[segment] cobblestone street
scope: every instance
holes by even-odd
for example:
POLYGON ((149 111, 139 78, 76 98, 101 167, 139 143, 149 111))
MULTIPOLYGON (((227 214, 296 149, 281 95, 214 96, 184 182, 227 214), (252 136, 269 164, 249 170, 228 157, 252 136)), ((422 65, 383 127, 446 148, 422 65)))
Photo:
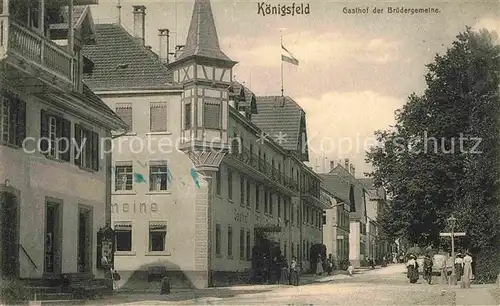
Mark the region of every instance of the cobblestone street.
MULTIPOLYGON (((490 293, 494 287, 478 285, 468 290, 437 284, 427 285, 421 278, 417 284, 410 285, 406 277, 404 265, 399 264, 371 271, 361 272, 353 277, 342 275, 319 278, 308 284, 297 287, 287 286, 241 286, 226 288, 218 288, 196 291, 173 292, 170 296, 164 296, 152 294, 136 295, 128 295, 118 294, 112 300, 107 300, 105 304, 148 305, 165 304, 221 304, 230 305, 253 304, 283 304, 366 305, 497 305, 490 293)), ((436 277, 434 282, 440 281, 436 277)))

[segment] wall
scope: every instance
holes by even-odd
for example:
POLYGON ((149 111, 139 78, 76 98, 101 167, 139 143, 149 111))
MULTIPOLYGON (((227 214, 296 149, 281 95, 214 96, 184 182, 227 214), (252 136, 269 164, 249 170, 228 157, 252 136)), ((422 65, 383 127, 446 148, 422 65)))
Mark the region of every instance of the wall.
MULTIPOLYGON (((113 163, 128 162, 133 162, 133 172, 143 175, 147 183, 134 182, 132 191, 116 191, 114 175, 112 185, 112 223, 119 221, 132 221, 132 252, 116 252, 115 257, 115 268, 120 271, 127 271, 146 270, 151 266, 166 266, 168 270, 176 270, 191 271, 195 270, 194 264, 195 208, 196 194, 198 190, 191 172, 193 165, 188 156, 177 149, 180 138, 180 92, 145 95, 135 95, 116 97, 102 95, 103 100, 114 110, 117 103, 132 103, 133 122, 132 133, 119 138, 114 142, 113 163), (149 167, 150 161, 166 161, 172 178, 169 182, 166 191, 149 191, 149 167), (166 247, 165 252, 149 252, 149 221, 167 221, 166 247), (167 102, 167 132, 150 132, 150 103, 167 102), (128 212, 122 208, 125 203, 130 204, 128 212), (141 203, 146 203, 146 210, 140 210, 141 203), (155 204, 156 212, 151 209, 151 204, 155 204), (141 141, 145 146, 140 150, 141 141), (136 210, 131 209, 135 204, 136 210)), ((201 190, 206 187, 200 184, 201 190)))
MULTIPOLYGON (((20 242, 39 269, 34 268, 24 253, 20 249, 20 278, 39 278, 43 275, 45 234, 45 206, 46 196, 62 201, 62 273, 77 273, 77 251, 78 217, 78 205, 83 204, 93 208, 93 240, 92 251, 93 273, 99 277, 103 274, 95 268, 97 231, 105 225, 106 179, 106 172, 107 166, 104 158, 99 160, 100 169, 97 173, 81 169, 72 163, 49 159, 39 153, 27 154, 20 149, 0 145, 0 182, 10 181, 10 186, 20 192, 20 242)), ((40 115, 42 107, 46 109, 50 108, 31 97, 21 96, 26 102, 27 137, 40 138, 40 115)), ((37 147, 34 142, 26 142, 26 150, 33 150, 37 147)), ((68 114, 63 115, 73 123, 81 121, 68 114)), ((105 135, 105 131, 101 128, 93 126, 94 130, 99 133, 101 137, 105 135)))
POLYGON ((354 267, 358 267, 360 266, 360 262, 362 259, 360 255, 360 242, 361 238, 360 227, 360 222, 356 221, 352 221, 350 222, 349 245, 349 260, 354 267))

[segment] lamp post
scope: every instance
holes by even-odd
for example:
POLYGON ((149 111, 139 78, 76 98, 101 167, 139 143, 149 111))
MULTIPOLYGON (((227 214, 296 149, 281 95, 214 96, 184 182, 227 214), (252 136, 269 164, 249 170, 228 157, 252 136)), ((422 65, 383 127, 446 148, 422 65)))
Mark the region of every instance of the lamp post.
POLYGON ((452 272, 450 276, 449 283, 451 285, 457 285, 457 278, 455 268, 455 256, 454 235, 454 231, 457 219, 452 214, 450 218, 447 219, 447 222, 450 227, 451 234, 452 264, 452 272))

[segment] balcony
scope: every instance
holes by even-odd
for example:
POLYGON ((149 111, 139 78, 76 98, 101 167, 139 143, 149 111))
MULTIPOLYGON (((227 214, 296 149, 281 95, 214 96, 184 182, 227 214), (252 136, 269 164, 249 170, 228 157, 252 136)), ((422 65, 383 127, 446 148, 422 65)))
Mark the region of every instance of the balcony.
POLYGON ((38 32, 25 27, 11 18, 0 15, 0 59, 14 68, 16 72, 21 72, 41 81, 46 84, 56 86, 65 90, 72 89, 75 78, 73 70, 76 60, 62 47, 56 44, 38 32))
POLYGON ((298 190, 298 184, 278 169, 273 167, 263 159, 252 153, 248 149, 244 148, 238 151, 238 148, 233 147, 232 153, 230 156, 239 161, 256 170, 265 175, 268 179, 273 181, 277 183, 290 190, 297 192, 298 190))

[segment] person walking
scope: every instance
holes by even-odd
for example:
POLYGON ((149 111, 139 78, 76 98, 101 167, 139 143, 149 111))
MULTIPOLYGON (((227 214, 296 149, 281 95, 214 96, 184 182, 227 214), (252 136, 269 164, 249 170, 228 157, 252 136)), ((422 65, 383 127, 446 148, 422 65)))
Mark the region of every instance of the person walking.
POLYGON ((290 265, 290 275, 289 279, 290 283, 288 284, 298 286, 299 284, 299 275, 297 263, 297 260, 295 256, 293 256, 290 265))
POLYGON ((418 270, 419 266, 414 255, 410 255, 409 258, 410 258, 407 263, 406 265, 407 267, 407 276, 412 284, 417 283, 417 282, 419 278, 419 274, 418 270))
POLYGON ((463 274, 462 276, 463 280, 462 280, 464 288, 469 289, 470 287, 471 279, 473 279, 472 266, 473 259, 472 258, 470 253, 466 251, 466 255, 463 259, 463 274))
POLYGON ((426 254, 424 260, 423 268, 423 272, 424 280, 426 280, 430 285, 432 282, 432 274, 433 262, 429 254, 426 254))
POLYGON ((323 267, 323 262, 321 256, 318 256, 316 268, 316 274, 321 276, 323 273, 324 272, 323 267))
POLYGON ((463 273, 463 255, 460 253, 458 253, 455 259, 455 263, 454 263, 456 275, 457 277, 457 281, 460 281, 463 273))
POLYGON ((332 254, 329 254, 327 261, 327 265, 326 270, 328 276, 330 276, 332 274, 333 268, 333 264, 334 258, 333 260, 332 254))

